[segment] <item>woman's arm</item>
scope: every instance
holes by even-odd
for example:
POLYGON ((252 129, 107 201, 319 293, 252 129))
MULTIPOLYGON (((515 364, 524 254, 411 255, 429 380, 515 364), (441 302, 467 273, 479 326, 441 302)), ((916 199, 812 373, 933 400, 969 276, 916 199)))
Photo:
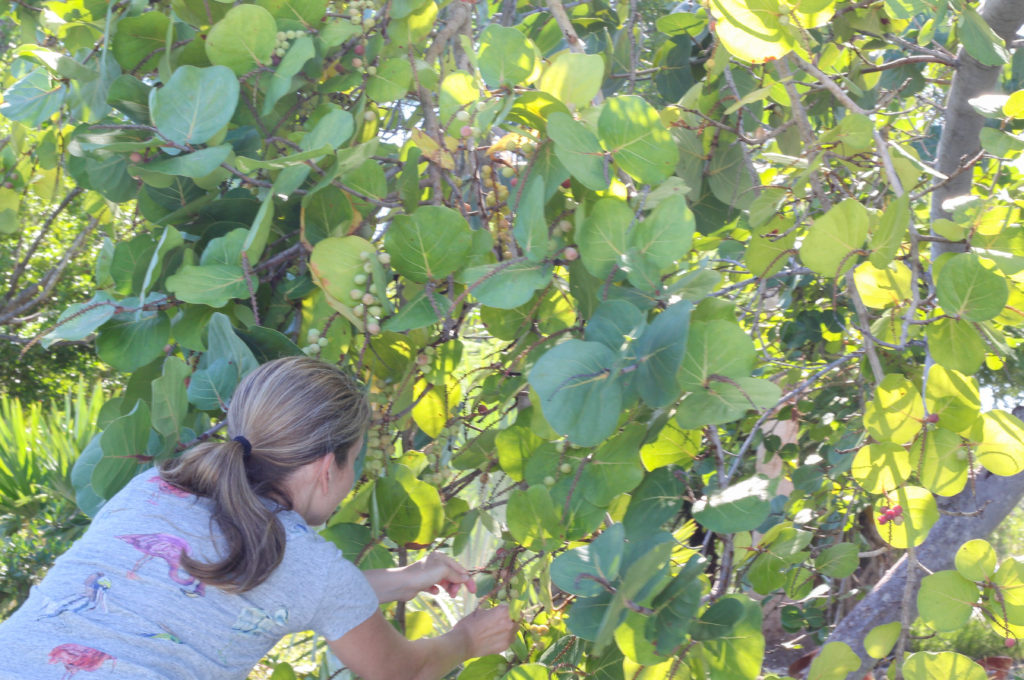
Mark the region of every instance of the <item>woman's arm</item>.
POLYGON ((470 592, 475 592, 475 583, 465 569, 452 559, 440 553, 432 553, 425 558, 405 567, 371 570, 363 572, 381 603, 410 600, 422 591, 437 593, 443 590, 454 597, 461 585, 465 585, 470 592))
POLYGON ((451 631, 438 637, 409 641, 387 622, 379 611, 340 638, 328 643, 329 649, 354 673, 365 680, 437 680, 460 663, 468 659, 504 651, 509 647, 515 634, 516 626, 510 619, 507 604, 488 610, 477 610, 457 623, 451 631))

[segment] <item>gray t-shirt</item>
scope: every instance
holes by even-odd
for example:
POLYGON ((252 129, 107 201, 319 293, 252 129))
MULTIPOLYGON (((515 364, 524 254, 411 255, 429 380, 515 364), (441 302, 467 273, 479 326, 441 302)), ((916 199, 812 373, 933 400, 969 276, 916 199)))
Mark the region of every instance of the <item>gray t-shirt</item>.
POLYGON ((310 629, 333 641, 370 617, 380 604, 362 573, 333 545, 309 529, 297 512, 279 511, 278 516, 288 536, 283 561, 264 583, 242 594, 231 594, 198 582, 179 565, 181 551, 206 562, 217 556, 216 524, 211 525, 210 503, 169 484, 151 469, 137 477, 103 507, 84 536, 60 558, 18 611, 0 625, 0 680, 63 679, 87 672, 89 679, 124 678, 151 680, 246 678, 255 664, 286 634, 310 629))

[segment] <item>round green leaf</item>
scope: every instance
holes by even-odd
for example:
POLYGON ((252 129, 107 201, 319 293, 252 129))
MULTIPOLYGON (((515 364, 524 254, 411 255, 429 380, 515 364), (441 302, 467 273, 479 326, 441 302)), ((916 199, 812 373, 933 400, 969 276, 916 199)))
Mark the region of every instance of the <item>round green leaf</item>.
POLYGON ((616 361, 616 354, 603 344, 572 339, 551 349, 540 358, 529 373, 529 382, 541 398, 543 414, 555 430, 570 437, 579 446, 592 446, 598 444, 614 431, 620 414, 622 397, 622 390, 616 377, 611 370, 616 361))
POLYGON ((685 483, 676 478, 671 469, 662 467, 646 475, 643 481, 631 494, 630 502, 623 520, 627 533, 632 539, 657 533, 663 524, 676 515, 682 504, 682 496, 686 488, 685 483))
POLYGON ((800 248, 800 257, 805 265, 817 273, 829 277, 837 277, 843 274, 857 262, 857 252, 862 249, 870 227, 870 218, 867 211, 860 202, 852 199, 845 199, 813 222, 800 248))
POLYGON ((949 632, 957 630, 966 625, 970 618, 974 606, 980 595, 978 586, 955 571, 945 570, 928 575, 922 580, 917 601, 919 615, 924 622, 939 632, 949 632))
POLYGON ((631 425, 599 446, 595 451, 593 459, 586 465, 580 478, 580 482, 585 498, 598 507, 607 507, 619 495, 633 490, 643 479, 644 472, 637 453, 646 434, 646 429, 638 425, 631 425))
POLYGON ((620 265, 627 250, 627 233, 634 219, 634 213, 624 201, 614 198, 602 198, 595 203, 590 213, 577 230, 576 237, 583 263, 592 275, 603 280, 612 272, 613 268, 620 265))
POLYGON ((981 465, 994 474, 1011 477, 1024 469, 1024 424, 1014 416, 1001 410, 993 410, 982 414, 973 427, 970 438, 976 444, 975 455, 977 460, 981 465))
POLYGON ((857 453, 852 463, 851 472, 859 484, 869 493, 880 494, 891 491, 908 478, 912 470, 909 453, 903 446, 889 442, 881 442, 862 447, 857 453))
POLYGON ((960 680, 986 680, 987 675, 982 667, 967 657, 957 653, 956 652, 919 652, 909 655, 903 665, 902 672, 905 680, 949 680, 953 678, 960 680))
POLYGON ((787 264, 788 256, 795 253, 793 249, 797 235, 793 229, 794 219, 777 215, 765 224, 753 231, 744 254, 744 259, 752 275, 766 277, 770 277, 782 269, 787 264))
POLYGON ((392 266, 400 273, 416 283, 423 283, 432 279, 442 279, 465 264, 464 259, 472 246, 472 235, 468 223, 458 212, 443 206, 423 206, 410 216, 401 215, 396 216, 385 237, 385 244, 392 258, 392 266))
POLYGON ((901 629, 901 625, 899 621, 893 621, 893 622, 882 624, 871 629, 865 637, 864 642, 865 650, 870 657, 877 659, 881 659, 886 657, 891 652, 899 637, 901 629))
POLYGON ((269 65, 276 45, 277 23, 269 11, 257 5, 243 4, 232 7, 225 16, 212 27, 207 35, 205 46, 206 53, 211 63, 228 67, 237 75, 242 75, 259 66, 269 65))
POLYGON ((96 351, 100 359, 121 371, 130 372, 147 364, 160 356, 169 338, 170 323, 166 315, 161 311, 154 310, 119 314, 102 326, 99 330, 96 342, 96 351))
POLYGON ((611 583, 619 576, 619 570, 625 545, 625 534, 622 524, 614 524, 590 544, 566 552, 554 559, 551 565, 551 578, 553 583, 566 592, 586 597, 595 597, 606 591, 598 579, 611 583))
POLYGON ((844 578, 853 574, 859 565, 858 548, 855 543, 838 543, 822 551, 815 560, 815 567, 820 571, 828 576, 835 578, 844 578))
POLYGON ((1016 118, 1020 118, 1024 117, 1024 90, 1018 90, 1010 94, 1003 106, 1003 112, 1007 117, 1016 118))
POLYGON ((845 680, 846 676, 861 667, 861 660, 845 642, 828 642, 813 660, 807 674, 807 680, 845 680))
POLYGON ((724 598, 715 602, 696 620, 691 624, 690 631, 693 640, 706 641, 726 638, 732 634, 737 623, 744 618, 745 608, 739 600, 728 598, 724 598))
POLYGON ((581 54, 565 51, 556 56, 543 72, 537 85, 538 89, 551 95, 564 104, 573 106, 578 109, 587 106, 599 92, 605 71, 604 61, 600 55, 589 54, 581 54))
POLYGON ((248 297, 249 290, 242 267, 236 265, 215 264, 200 266, 186 266, 167 279, 167 289, 180 300, 196 304, 202 304, 217 308, 222 307, 233 299, 248 297))
POLYGON ((317 243, 310 257, 310 267, 314 282, 335 300, 349 306, 354 306, 361 302, 352 295, 353 289, 365 294, 364 286, 357 286, 353 277, 364 273, 362 253, 375 257, 375 248, 369 241, 357 236, 325 238, 317 243))
POLYGON ((767 5, 743 2, 739 0, 712 0, 710 8, 715 21, 714 28, 715 34, 728 51, 739 60, 757 64, 779 59, 793 49, 796 43, 779 22, 780 11, 767 5))
POLYGON ((17 81, 3 93, 3 101, 0 105, 0 114, 7 118, 21 122, 31 127, 39 126, 61 108, 69 89, 62 85, 52 85, 50 77, 46 69, 42 67, 37 67, 17 81))
MULTIPOLYGON (((222 66, 199 68, 192 66, 183 66, 176 69, 164 87, 150 90, 150 109, 153 120, 161 135, 175 143, 192 145, 205 143, 224 127, 232 117, 238 102, 239 82, 230 70, 222 66)), ((243 5, 236 9, 252 6, 243 5)))
POLYGON ((962 491, 968 480, 968 459, 966 445, 959 435, 942 428, 936 428, 926 432, 911 448, 911 466, 918 470, 921 484, 934 493, 943 496, 952 496, 962 491), (922 442, 924 446, 924 460, 920 461, 922 442))
POLYGON ((973 253, 959 253, 950 258, 939 272, 936 284, 936 291, 939 303, 948 314, 972 322, 986 321, 998 316, 1007 302, 1009 293, 1006 278, 988 261, 973 253))
POLYGON ((996 571, 997 559, 996 553, 989 542, 983 539, 974 539, 964 543, 958 550, 955 557, 956 571, 964 578, 973 582, 985 581, 991 578, 996 571))
POLYGON ((714 196, 724 203, 740 209, 747 208, 755 197, 751 177, 746 162, 742 145, 738 143, 721 144, 716 147, 707 171, 708 184, 714 196))
POLYGON ((651 184, 658 184, 672 173, 679 158, 678 148, 655 109, 641 97, 632 95, 610 97, 604 104, 598 120, 598 136, 604 148, 611 152, 616 163, 626 172, 640 182, 651 184))
POLYGON ((894 199, 886 206, 879 220, 877 227, 873 230, 870 240, 871 253, 869 257, 871 262, 878 268, 884 268, 893 260, 906 233, 911 217, 908 195, 894 199))
POLYGON ((538 264, 527 262, 503 263, 466 268, 456 276, 459 281, 470 286, 472 295, 486 307, 511 310, 526 304, 533 298, 534 292, 548 285, 551 281, 552 267, 548 264, 538 264))
POLYGON ((125 17, 118 22, 112 40, 111 49, 116 60, 126 72, 136 71, 140 73, 146 73, 154 69, 166 46, 167 28, 171 19, 161 11, 151 11, 132 17, 125 17))
POLYGON ((678 425, 684 429, 695 429, 708 425, 723 424, 739 419, 751 409, 764 409, 775 405, 781 397, 781 388, 768 380, 752 378, 712 378, 707 388, 698 389, 687 396, 681 403, 677 411, 676 418, 678 425))
POLYGON ((485 83, 492 89, 529 83, 537 77, 540 58, 537 48, 519 29, 492 24, 487 26, 479 36, 479 51, 477 63, 485 83))
POLYGON ((969 430, 977 419, 980 409, 980 399, 978 386, 975 380, 955 371, 936 364, 931 367, 928 373, 925 397, 929 413, 938 415, 938 426, 954 432, 964 432, 969 430))
POLYGON ((52 344, 60 340, 80 340, 86 338, 113 316, 117 305, 114 298, 104 291, 100 291, 88 302, 74 304, 67 308, 58 318, 55 328, 41 340, 44 348, 48 348, 52 344))
POLYGON ((632 229, 629 236, 629 243, 637 252, 660 270, 673 264, 687 255, 691 248, 695 229, 695 220, 685 198, 681 195, 676 194, 664 200, 643 220, 632 229))
POLYGON ((755 476, 743 481, 731 484, 727 489, 713 492, 707 497, 693 504, 693 516, 696 521, 710 531, 718 533, 735 533, 741 531, 752 531, 765 522, 771 510, 771 481, 762 476, 755 476))
POLYGON ((388 467, 389 476, 380 478, 375 482, 374 493, 382 527, 390 538, 400 545, 411 543, 429 545, 442 528, 444 512, 437 488, 417 479, 411 470, 404 465, 394 464, 388 467))
POLYGON ((596 135, 580 122, 576 122, 566 113, 556 111, 549 116, 547 122, 547 132, 555 144, 555 153, 559 160, 573 176, 585 186, 596 191, 602 191, 608 188, 611 170, 605 159, 605 154, 596 135))
POLYGON ((924 413, 924 408, 920 394, 914 384, 900 375, 890 373, 876 387, 876 398, 865 406, 864 424, 871 435, 878 441, 894 442, 898 444, 904 444, 912 442, 921 430, 924 413))
POLYGON ((658 314, 636 341, 630 345, 626 355, 626 360, 637 367, 633 384, 646 403, 654 407, 666 406, 678 398, 680 391, 677 374, 686 349, 690 314, 693 305, 686 301, 679 301, 658 314))
POLYGON ((640 451, 641 460, 646 470, 653 470, 672 464, 685 464, 697 456, 701 449, 701 434, 697 430, 682 430, 674 420, 669 420, 661 430, 654 441, 644 444, 640 451))
POLYGON ((934 497, 927 489, 906 485, 889 494, 889 501, 875 504, 873 516, 876 528, 883 539, 895 548, 905 548, 911 545, 915 546, 923 542, 932 526, 938 520, 939 514, 934 497), (890 521, 880 523, 881 513, 891 505, 897 504, 902 507, 901 523, 890 521))
POLYGON ((297 21, 309 26, 320 22, 324 17, 327 4, 327 0, 257 0, 256 4, 266 9, 277 19, 297 21))
POLYGON ((986 350, 984 342, 977 331, 969 322, 959 319, 944 318, 927 326, 927 338, 932 357, 937 364, 966 375, 972 375, 979 370, 984 360, 986 350))
POLYGON ((552 549, 561 544, 564 530, 560 510, 555 505, 549 492, 544 486, 533 486, 526 490, 515 490, 509 496, 507 517, 508 529, 514 538, 529 549, 538 552, 552 549))
POLYGON ((382 103, 396 100, 404 96, 412 82, 413 77, 412 66, 406 58, 396 57, 383 62, 375 75, 369 78, 366 85, 366 94, 373 101, 382 103))
POLYGON ((912 273, 906 265, 900 262, 892 262, 883 268, 878 268, 871 261, 866 261, 857 266, 854 272, 854 281, 858 292, 865 306, 875 309, 883 309, 889 306, 900 306, 911 297, 912 273))
POLYGON ((706 387, 711 375, 738 378, 749 376, 753 368, 756 352, 753 341, 734 321, 714 320, 691 323, 686 352, 679 373, 680 385, 683 390, 698 390, 706 387))
POLYGON ((547 668, 541 664, 532 663, 516 666, 508 671, 500 680, 546 680, 550 677, 547 668))

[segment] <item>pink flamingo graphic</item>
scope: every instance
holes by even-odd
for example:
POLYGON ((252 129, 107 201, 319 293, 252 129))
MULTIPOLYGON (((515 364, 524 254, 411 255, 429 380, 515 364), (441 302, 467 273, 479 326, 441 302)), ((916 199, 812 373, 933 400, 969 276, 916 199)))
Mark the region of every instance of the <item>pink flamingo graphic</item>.
POLYGON ((156 504, 155 496, 159 493, 161 493, 181 498, 188 498, 191 494, 176 486, 168 482, 158 475, 154 475, 153 477, 149 478, 148 482, 157 484, 157 492, 149 499, 149 503, 156 504))
POLYGON ((66 673, 62 676, 62 680, 70 679, 75 674, 80 671, 92 672, 98 670, 106 660, 110 660, 116 664, 116 658, 108 654, 96 649, 72 643, 66 643, 53 648, 49 654, 49 664, 55 664, 59 663, 64 665, 66 673))
POLYGON ((183 593, 193 597, 205 595, 205 588, 204 584, 186 573, 182 575, 180 571, 180 559, 182 555, 190 553, 190 547, 186 541, 178 537, 161 533, 145 534, 122 535, 117 537, 143 553, 143 557, 139 559, 129 572, 128 577, 132 579, 138 579, 137 572, 146 562, 155 557, 162 559, 169 565, 169 578, 180 585, 189 586, 196 584, 194 589, 190 591, 182 588, 183 593))

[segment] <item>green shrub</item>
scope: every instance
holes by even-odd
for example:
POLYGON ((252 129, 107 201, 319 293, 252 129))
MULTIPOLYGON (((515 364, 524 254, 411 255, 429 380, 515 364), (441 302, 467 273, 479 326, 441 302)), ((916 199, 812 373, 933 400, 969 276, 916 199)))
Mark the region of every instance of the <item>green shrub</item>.
POLYGON ((68 394, 61 403, 23 405, 18 398, 0 395, 0 536, 4 537, 0 550, 0 618, 5 617, 25 599, 31 586, 39 580, 55 559, 83 533, 89 521, 77 508, 70 479, 71 469, 78 454, 97 431, 96 421, 105 397, 99 384, 88 388, 80 384, 74 395, 68 394))

